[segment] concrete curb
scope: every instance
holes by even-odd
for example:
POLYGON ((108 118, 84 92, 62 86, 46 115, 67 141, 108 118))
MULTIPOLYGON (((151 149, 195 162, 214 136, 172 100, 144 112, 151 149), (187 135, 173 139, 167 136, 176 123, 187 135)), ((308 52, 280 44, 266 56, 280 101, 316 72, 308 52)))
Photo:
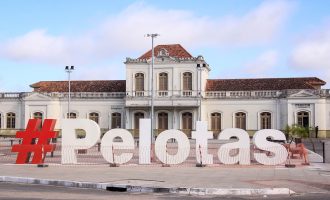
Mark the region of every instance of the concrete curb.
POLYGON ((47 185, 69 187, 96 189, 112 191, 131 192, 156 193, 171 193, 175 194, 196 195, 288 195, 296 193, 288 188, 262 188, 258 189, 244 188, 198 188, 174 187, 172 188, 164 187, 154 187, 136 186, 121 184, 102 183, 86 182, 73 181, 61 180, 45 179, 22 177, 0 176, 0 182, 31 184, 47 185))

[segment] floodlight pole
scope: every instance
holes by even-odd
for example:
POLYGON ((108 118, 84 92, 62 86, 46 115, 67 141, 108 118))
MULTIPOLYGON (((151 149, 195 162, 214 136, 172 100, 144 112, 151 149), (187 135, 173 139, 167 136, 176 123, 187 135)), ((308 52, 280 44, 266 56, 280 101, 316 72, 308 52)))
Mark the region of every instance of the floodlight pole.
POLYGON ((67 66, 66 65, 65 70, 68 74, 68 113, 67 118, 71 119, 70 118, 70 110, 71 94, 71 84, 70 75, 73 71, 74 70, 74 66, 67 66))
POLYGON ((151 84, 150 88, 151 92, 151 125, 151 143, 153 143, 155 139, 154 134, 154 122, 153 124, 154 118, 154 91, 153 87, 154 77, 153 78, 154 74, 153 72, 154 70, 154 38, 155 38, 160 35, 156 33, 152 34, 148 34, 145 36, 150 37, 151 37, 152 47, 152 54, 151 71, 151 84))

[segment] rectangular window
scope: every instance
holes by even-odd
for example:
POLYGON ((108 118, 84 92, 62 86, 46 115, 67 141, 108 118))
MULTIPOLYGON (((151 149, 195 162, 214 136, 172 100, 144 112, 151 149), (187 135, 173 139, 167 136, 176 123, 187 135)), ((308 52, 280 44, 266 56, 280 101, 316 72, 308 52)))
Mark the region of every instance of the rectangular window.
POLYGON ((183 73, 183 90, 192 90, 192 74, 190 72, 187 72, 183 73))
POLYGON ((119 113, 113 113, 112 116, 111 126, 112 130, 114 128, 121 128, 121 114, 119 113))
POLYGON ((164 91, 168 90, 168 78, 166 73, 160 73, 159 76, 159 89, 160 91, 164 91))
POLYGON ((246 115, 245 113, 239 112, 240 113, 236 113, 235 118, 236 124, 236 128, 240 128, 241 129, 246 130, 246 115))
POLYGON ((264 112, 260 114, 261 125, 261 129, 271 129, 271 113, 268 112, 264 112))
POLYGON ((16 116, 15 113, 7 113, 7 124, 6 124, 8 129, 15 129, 16 120, 16 116))

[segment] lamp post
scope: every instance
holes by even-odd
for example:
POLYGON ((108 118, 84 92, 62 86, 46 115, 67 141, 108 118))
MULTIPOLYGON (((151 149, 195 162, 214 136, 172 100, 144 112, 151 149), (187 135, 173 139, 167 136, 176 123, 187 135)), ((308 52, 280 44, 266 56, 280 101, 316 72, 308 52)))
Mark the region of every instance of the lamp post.
POLYGON ((68 74, 68 113, 67 118, 71 119, 70 118, 70 109, 71 93, 71 84, 70 75, 73 71, 74 70, 74 66, 67 66, 66 65, 65 70, 68 74))
POLYGON ((154 131, 154 122, 153 124, 154 118, 154 95, 153 84, 154 80, 153 76, 154 66, 154 38, 155 38, 160 35, 156 33, 152 33, 154 34, 148 34, 145 36, 150 37, 151 37, 152 47, 152 55, 151 72, 151 84, 150 88, 151 92, 151 143, 153 143, 154 139, 154 134, 153 129, 154 131))

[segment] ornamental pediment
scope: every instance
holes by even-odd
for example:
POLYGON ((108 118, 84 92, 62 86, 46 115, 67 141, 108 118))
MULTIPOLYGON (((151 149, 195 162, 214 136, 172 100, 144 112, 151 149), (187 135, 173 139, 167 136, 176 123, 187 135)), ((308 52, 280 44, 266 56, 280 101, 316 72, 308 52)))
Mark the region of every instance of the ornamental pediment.
MULTIPOLYGON (((156 56, 158 57, 154 57, 154 62, 155 64, 168 63, 177 63, 178 61, 178 60, 172 57, 168 56, 156 56)), ((152 61, 152 59, 151 58, 146 62, 151 63, 152 61)))
POLYGON ((311 98, 318 97, 318 96, 310 92, 305 90, 302 90, 298 92, 290 95, 289 97, 292 98, 311 98))
POLYGON ((25 97, 24 98, 25 101, 46 101, 53 100, 53 98, 47 95, 41 93, 33 92, 34 93, 29 93, 29 95, 25 97))

